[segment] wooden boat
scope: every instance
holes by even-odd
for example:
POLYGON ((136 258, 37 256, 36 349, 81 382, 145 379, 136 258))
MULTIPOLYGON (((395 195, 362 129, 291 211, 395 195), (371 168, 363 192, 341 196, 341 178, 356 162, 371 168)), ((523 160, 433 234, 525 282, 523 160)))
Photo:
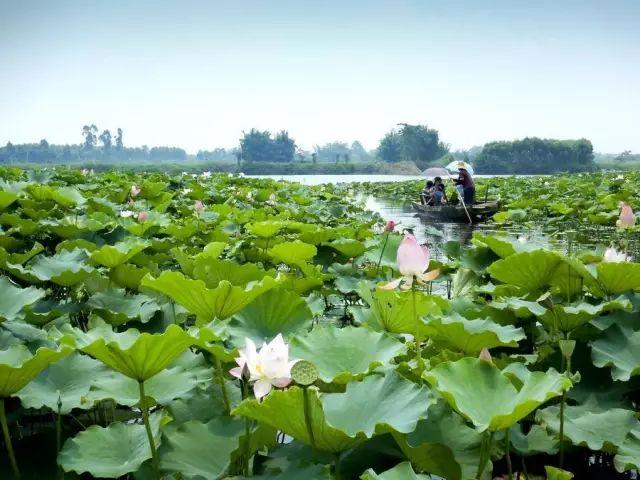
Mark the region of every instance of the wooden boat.
MULTIPOLYGON (((462 205, 452 205, 430 206, 424 205, 418 202, 412 202, 413 207, 421 217, 439 222, 464 223, 468 223, 469 220, 462 205)), ((499 210, 499 201, 479 203, 467 207, 467 210, 473 222, 476 223, 485 221, 499 210)))

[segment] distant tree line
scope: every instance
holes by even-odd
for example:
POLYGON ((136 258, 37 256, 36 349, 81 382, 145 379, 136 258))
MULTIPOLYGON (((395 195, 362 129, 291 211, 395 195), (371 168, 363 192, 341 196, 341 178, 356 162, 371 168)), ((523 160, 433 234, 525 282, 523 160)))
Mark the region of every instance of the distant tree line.
POLYGON ((377 152, 379 157, 386 162, 391 162, 410 161, 415 163, 418 167, 423 169, 449 153, 449 146, 440 141, 438 131, 425 125, 418 125, 400 124, 402 128, 393 130, 386 134, 380 142, 377 152))
POLYGON ((474 162, 474 167, 477 173, 486 174, 516 174, 520 173, 537 174, 549 174, 563 172, 574 172, 591 171, 597 169, 594 159, 593 147, 590 141, 585 139, 569 140, 542 139, 534 137, 528 137, 523 140, 490 142, 484 145, 474 162))

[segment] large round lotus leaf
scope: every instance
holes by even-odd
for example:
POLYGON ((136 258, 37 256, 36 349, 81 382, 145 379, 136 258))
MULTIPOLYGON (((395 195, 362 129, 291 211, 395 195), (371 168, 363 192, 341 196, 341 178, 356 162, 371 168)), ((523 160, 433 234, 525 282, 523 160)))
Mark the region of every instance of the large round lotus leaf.
POLYGON ((162 459, 161 466, 162 470, 179 474, 183 478, 193 480, 215 479, 220 477, 229 466, 231 453, 238 448, 240 436, 244 434, 244 423, 241 419, 225 417, 212 420, 206 424, 195 421, 184 423, 176 428, 170 425, 164 432, 165 442, 161 455, 162 459))
POLYGON ((543 315, 547 312, 547 309, 538 303, 533 301, 528 301, 513 297, 506 297, 493 301, 489 305, 489 307, 496 310, 505 311, 503 310, 512 311, 518 318, 527 318, 533 316, 537 317, 543 315))
POLYGON ((5 209, 11 205, 14 201, 18 199, 18 195, 12 192, 0 191, 0 212, 4 211, 5 209))
POLYGON ((544 428, 539 425, 533 425, 525 436, 520 425, 517 424, 511 427, 510 432, 511 445, 514 450, 521 455, 554 454, 557 452, 559 443, 558 439, 549 434, 544 428))
POLYGON ((546 372, 527 372, 526 378, 519 378, 522 382, 518 390, 503 372, 487 361, 475 358, 464 358, 455 362, 446 362, 438 364, 434 369, 425 373, 425 377, 442 395, 452 407, 472 422, 478 430, 483 431, 488 429, 494 431, 505 429, 516 423, 549 399, 561 395, 563 391, 571 387, 571 380, 552 369, 546 372))
POLYGON ((167 296, 187 309, 190 313, 195 314, 199 325, 207 324, 214 319, 226 319, 250 303, 260 295, 276 286, 280 280, 267 276, 258 282, 251 282, 243 287, 234 286, 227 281, 221 281, 215 289, 208 289, 203 281, 190 279, 178 272, 164 271, 157 279, 147 274, 141 281, 140 286, 150 288, 167 296))
POLYGON ((419 317, 442 314, 448 307, 447 301, 438 296, 428 295, 421 292, 415 292, 415 312, 414 314, 413 292, 399 292, 391 290, 376 289, 372 291, 368 282, 362 282, 358 290, 359 295, 370 306, 371 320, 367 325, 376 330, 382 330, 392 333, 399 333, 420 334, 423 324, 419 317))
POLYGON ((133 290, 138 290, 141 281, 144 276, 151 271, 145 267, 138 267, 129 263, 125 263, 117 266, 109 271, 109 278, 115 285, 133 290))
POLYGON ((451 297, 454 298, 467 296, 471 296, 473 294, 474 288, 478 283, 479 279, 477 274, 473 270, 464 268, 459 268, 455 274, 453 275, 451 289, 451 297))
POLYGON ((597 276, 597 281, 600 288, 606 293, 610 295, 615 295, 631 291, 640 289, 640 264, 636 263, 621 262, 617 263, 601 263, 596 266, 597 276))
MULTIPOLYGON (((231 414, 240 415, 251 418, 284 432, 307 445, 311 445, 311 442, 305 419, 304 394, 303 389, 295 386, 284 390, 276 390, 269 393, 262 401, 252 400, 244 400, 231 414)), ((365 437, 352 438, 345 432, 333 427, 327 423, 317 390, 311 386, 308 390, 311 425, 316 448, 322 451, 338 453, 351 448, 362 441, 365 437)))
POLYGON ((37 375, 49 365, 59 360, 73 352, 71 348, 65 346, 57 350, 43 347, 36 350, 33 355, 25 345, 14 345, 4 350, 0 350, 0 398, 8 397, 13 395, 19 391, 35 378, 37 375))
POLYGON ((21 288, 15 285, 6 277, 0 275, 0 320, 14 320, 24 307, 33 304, 46 295, 45 291, 33 287, 21 288))
POLYGON ((286 227, 286 223, 281 221, 273 220, 268 220, 266 221, 261 221, 248 224, 245 227, 248 233, 263 238, 269 238, 275 235, 284 228, 286 227))
POLYGON ((268 251, 269 255, 277 262, 280 262, 292 265, 300 265, 309 262, 317 253, 316 246, 296 240, 292 242, 284 242, 276 245, 268 251))
POLYGON ((517 347, 519 341, 527 337, 522 329, 511 326, 502 326, 488 319, 479 319, 469 320, 454 312, 446 317, 428 317, 425 321, 425 333, 433 342, 446 348, 475 356, 484 348, 505 347, 517 347))
POLYGON ((219 260, 215 258, 197 256, 193 264, 192 276, 196 279, 204 281, 208 288, 214 288, 218 286, 220 282, 227 281, 233 285, 242 286, 254 281, 259 281, 270 274, 253 263, 240 264, 234 261, 228 260, 219 260))
POLYGON ((365 243, 369 248, 364 254, 364 259, 377 265, 379 261, 381 267, 390 267, 397 270, 397 250, 403 238, 402 235, 394 234, 384 235, 380 235, 375 238, 369 240, 365 243))
POLYGON ((104 266, 108 268, 113 268, 126 262, 149 246, 149 243, 139 239, 129 238, 114 245, 105 245, 91 253, 90 258, 94 263, 104 266))
POLYGON ((330 326, 316 328, 306 336, 293 338, 290 344, 290 358, 306 360, 312 363, 317 367, 320 378, 323 382, 347 383, 354 378, 370 372, 379 366, 385 364, 405 350, 405 345, 383 333, 370 331, 364 328, 349 327, 341 328, 330 326))
POLYGON ((539 317, 540 322, 549 330, 554 331, 569 332, 593 320, 597 317, 605 313, 620 310, 631 310, 633 304, 626 298, 620 297, 617 299, 594 305, 584 302, 568 305, 554 305, 551 310, 547 310, 545 314, 539 317))
POLYGON ((176 325, 170 325, 163 334, 140 333, 136 330, 132 329, 122 333, 111 333, 105 332, 105 328, 97 328, 80 335, 78 347, 83 351, 117 371, 137 381, 146 381, 163 370, 179 357, 187 348, 193 344, 193 340, 186 332, 176 325))
POLYGON ((354 382, 347 384, 346 393, 324 394, 321 399, 323 406, 326 420, 330 425, 343 431, 354 438, 359 432, 370 438, 377 432, 392 429, 401 433, 408 433, 414 430, 419 419, 426 417, 428 407, 434 400, 427 388, 405 379, 392 371, 383 377, 376 375, 369 376, 360 382, 354 382))
POLYGON ((313 319, 313 315, 304 298, 294 292, 280 288, 271 290, 260 296, 251 303, 235 314, 229 325, 229 333, 236 338, 238 346, 244 345, 244 338, 248 337, 258 343, 270 340, 280 333, 285 336, 308 330, 313 319))
MULTIPOLYGON (((63 468, 65 472, 88 473, 97 478, 118 478, 127 474, 137 471, 145 461, 152 457, 145 426, 140 424, 126 424, 118 422, 112 424, 106 428, 94 425, 67 440, 58 456, 58 464, 63 468)), ((159 429, 162 417, 162 411, 150 416, 151 430, 158 446, 160 442, 159 429)))
POLYGON ((35 258, 29 265, 29 272, 42 281, 50 281, 59 285, 66 286, 73 286, 83 280, 95 269, 83 261, 87 259, 87 253, 79 249, 75 249, 70 251, 65 250, 53 256, 49 257, 41 255, 35 258))
POLYGON ((410 462, 404 462, 380 474, 376 474, 373 469, 369 469, 363 473, 363 474, 360 478, 363 480, 429 480, 431 477, 427 475, 419 475, 415 473, 410 462))
POLYGON ((53 187, 46 185, 32 184, 27 187, 27 190, 33 199, 41 201, 46 200, 51 200, 66 208, 84 204, 86 200, 78 190, 72 187, 53 187))
POLYGON ((547 480, 570 480, 574 478, 574 474, 570 472, 551 466, 545 466, 545 471, 547 476, 547 480))
POLYGON ((507 239, 488 235, 483 235, 475 232, 472 239, 472 243, 477 246, 488 248, 501 258, 505 258, 514 254, 518 251, 516 247, 520 248, 521 244, 512 242, 507 239))
MULTIPOLYGON (((582 405, 565 407, 564 416, 564 436, 570 440, 574 445, 585 445, 590 449, 595 451, 605 449, 610 452, 623 445, 629 432, 638 425, 634 410, 616 408, 601 409, 589 402, 582 405)), ((549 430, 557 435, 559 432, 560 406, 551 406, 536 412, 536 421, 549 430)))
POLYGON ((58 401, 60 401, 60 412, 65 415, 75 408, 89 409, 94 405, 86 400, 93 382, 103 376, 109 370, 103 365, 90 357, 75 353, 51 365, 21 390, 17 394, 24 407, 38 409, 46 406, 54 411, 58 411, 58 401))
POLYGON ((615 324, 605 330, 600 338, 592 342, 592 359, 595 366, 600 368, 611 367, 611 376, 613 380, 624 381, 628 381, 631 377, 640 374, 640 330, 635 330, 625 326, 615 324))
POLYGON ((118 326, 123 324, 130 320, 138 320, 144 323, 148 322, 155 313, 160 307, 153 298, 141 294, 135 295, 127 295, 125 290, 113 289, 102 292, 97 292, 89 298, 87 304, 108 323, 114 326, 118 326))
POLYGON ((361 256, 365 251, 365 245, 361 242, 357 240, 353 239, 345 238, 340 238, 324 244, 334 249, 344 256, 348 258, 355 258, 361 256))
POLYGON ((640 426, 637 425, 629 434, 622 445, 620 446, 614 459, 614 466, 618 472, 623 472, 640 468, 640 426))
MULTIPOLYGON (((482 436, 478 431, 468 425, 461 416, 451 410, 444 400, 429 408, 427 419, 419 421, 415 430, 407 435, 397 433, 393 433, 394 438, 404 454, 419 470, 431 473, 450 480, 460 480, 475 479, 479 459, 482 436)), ((490 468, 487 468, 482 480, 491 479, 490 468)))
MULTIPOLYGON (((145 382, 145 395, 154 399, 157 404, 166 405, 176 399, 189 396, 198 383, 195 375, 181 367, 173 367, 162 371, 145 382)), ((85 396, 88 404, 93 405, 99 401, 109 399, 114 401, 118 404, 132 407, 139 403, 139 387, 137 381, 117 372, 109 371, 95 379, 92 383, 90 392, 85 396)))
POLYGON ((513 285, 520 288, 525 292, 531 292, 539 290, 549 285, 552 277, 556 269, 561 262, 561 257, 556 253, 544 250, 535 250, 537 251, 517 253, 495 262, 487 269, 493 278, 503 283, 513 285))

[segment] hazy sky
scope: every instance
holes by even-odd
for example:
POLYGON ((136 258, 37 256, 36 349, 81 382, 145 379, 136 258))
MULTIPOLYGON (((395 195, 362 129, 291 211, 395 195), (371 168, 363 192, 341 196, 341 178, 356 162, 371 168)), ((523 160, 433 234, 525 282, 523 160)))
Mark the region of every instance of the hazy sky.
POLYGON ((51 143, 80 143, 82 124, 95 123, 101 129, 123 127, 125 145, 176 145, 193 152, 201 148, 236 145, 242 131, 253 127, 272 130, 287 129, 303 148, 335 140, 348 141, 359 139, 368 149, 376 146, 380 137, 398 122, 425 123, 440 130, 441 138, 455 149, 495 140, 531 136, 592 139, 596 150, 605 152, 640 151, 640 1, 630 0, 478 0, 294 1, 134 0, 0 0, 0 143, 37 141, 44 137, 51 143))

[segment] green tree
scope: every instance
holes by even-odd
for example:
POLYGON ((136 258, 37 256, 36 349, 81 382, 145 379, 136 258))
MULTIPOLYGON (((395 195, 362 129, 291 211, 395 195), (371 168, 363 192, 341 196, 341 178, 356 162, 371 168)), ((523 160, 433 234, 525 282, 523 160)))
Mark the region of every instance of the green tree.
POLYGON ((107 129, 100 134, 99 139, 101 142, 105 151, 106 152, 107 152, 111 149, 112 145, 112 137, 110 131, 107 129))
POLYGON ((396 131, 392 131, 387 133, 380 142, 377 152, 378 156, 384 161, 392 163, 398 162, 402 160, 402 140, 400 135, 396 131))
POLYGON ((91 150, 96 145, 98 128, 95 124, 90 124, 92 125, 87 125, 83 126, 82 130, 82 134, 84 138, 84 148, 87 150, 91 150))
POLYGON ((378 155, 384 160, 388 162, 407 161, 412 161, 421 168, 425 168, 429 163, 440 158, 449 152, 449 146, 440 141, 438 131, 430 128, 424 125, 413 125, 402 123, 400 130, 393 130, 385 135, 381 141, 378 150, 378 155))
POLYGON ((120 128, 118 128, 116 138, 115 136, 116 149, 121 150, 123 149, 123 130, 120 128))

